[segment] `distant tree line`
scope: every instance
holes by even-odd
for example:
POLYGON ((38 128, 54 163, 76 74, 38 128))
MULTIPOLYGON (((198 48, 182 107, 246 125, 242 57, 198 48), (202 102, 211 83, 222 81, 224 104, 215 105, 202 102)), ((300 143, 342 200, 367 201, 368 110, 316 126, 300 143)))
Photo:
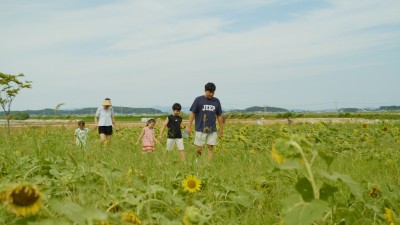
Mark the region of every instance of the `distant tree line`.
MULTIPOLYGON (((227 111, 226 113, 251 113, 249 114, 258 113, 278 113, 280 117, 284 118, 286 117, 290 117, 292 112, 284 108, 265 106, 254 106, 244 109, 235 109, 227 111)), ((36 110, 10 111, 11 119, 22 120, 29 118, 29 116, 56 116, 55 109, 45 108, 47 109, 36 110)), ((164 114, 168 113, 154 108, 142 108, 122 107, 114 106, 113 108, 115 113, 121 115, 129 115, 164 114)), ((79 109, 71 110, 58 110, 57 113, 58 116, 73 115, 94 115, 97 109, 98 108, 92 107, 79 109)), ((342 108, 337 111, 344 113, 352 113, 366 111, 358 108, 342 108)), ((400 110, 400 106, 380 106, 377 111, 387 110, 386 111, 400 110)), ((4 118, 4 112, 0 112, 0 116, 4 118)))
MULTIPOLYGON (((149 114, 161 114, 165 113, 160 110, 152 108, 140 108, 122 107, 114 106, 113 108, 115 113, 118 114, 129 115, 136 114, 134 115, 149 114)), ((97 108, 92 107, 94 108, 88 108, 79 109, 71 110, 59 110, 57 111, 57 115, 94 115, 97 109, 97 108)), ((35 110, 11 111, 11 114, 25 113, 26 114, 38 116, 48 116, 55 115, 55 113, 54 109, 46 108, 47 109, 35 110)), ((4 116, 4 113, 0 113, 0 116, 4 116)))

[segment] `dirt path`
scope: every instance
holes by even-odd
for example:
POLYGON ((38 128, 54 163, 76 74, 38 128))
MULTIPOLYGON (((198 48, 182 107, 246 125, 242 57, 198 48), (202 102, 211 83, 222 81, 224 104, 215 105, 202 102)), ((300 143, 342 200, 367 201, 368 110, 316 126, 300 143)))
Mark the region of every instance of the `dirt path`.
MULTIPOLYGON (((383 120, 375 119, 371 120, 371 119, 345 118, 295 118, 290 120, 292 124, 297 124, 308 123, 313 124, 317 123, 321 121, 328 123, 366 123, 368 124, 380 122, 383 120)), ((11 126, 14 127, 44 126, 62 126, 73 127, 77 126, 77 120, 45 120, 30 119, 23 121, 11 121, 11 126)), ((227 119, 226 122, 228 124, 255 124, 264 125, 283 124, 287 124, 290 122, 286 119, 231 119, 227 119)), ((131 127, 140 126, 144 126, 144 123, 140 122, 120 122, 116 121, 118 126, 126 126, 131 127)), ((87 123, 86 126, 90 128, 95 126, 93 123, 87 123)), ((6 121, 4 120, 0 120, 0 124, 5 127, 6 121)))

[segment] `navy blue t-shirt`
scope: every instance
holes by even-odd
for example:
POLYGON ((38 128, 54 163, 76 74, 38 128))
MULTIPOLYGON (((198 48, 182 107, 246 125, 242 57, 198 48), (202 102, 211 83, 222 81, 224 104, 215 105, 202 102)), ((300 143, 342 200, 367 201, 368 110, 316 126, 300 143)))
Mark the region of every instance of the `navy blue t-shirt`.
POLYGON ((208 99, 204 96, 198 96, 194 101, 190 109, 190 111, 194 113, 195 115, 195 131, 199 132, 208 133, 215 132, 217 131, 216 126, 216 121, 217 115, 221 115, 222 113, 222 108, 219 99, 213 97, 209 99, 208 99))

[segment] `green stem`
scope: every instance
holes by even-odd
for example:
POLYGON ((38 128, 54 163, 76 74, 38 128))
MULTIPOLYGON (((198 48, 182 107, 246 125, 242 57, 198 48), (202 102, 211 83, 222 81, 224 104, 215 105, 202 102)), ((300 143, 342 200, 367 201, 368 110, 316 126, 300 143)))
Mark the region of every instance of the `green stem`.
MULTIPOLYGON (((317 199, 319 199, 320 195, 312 172, 311 164, 309 163, 303 150, 299 144, 297 142, 291 141, 291 144, 296 147, 299 151, 304 161, 308 176, 307 177, 307 178, 310 182, 313 189, 314 198, 317 199)), ((312 162, 315 157, 313 155, 312 162)))
POLYGON ((40 165, 33 167, 33 168, 26 172, 26 174, 24 176, 23 180, 26 181, 26 179, 29 173, 30 173, 34 170, 38 168, 42 167, 42 165, 40 165))

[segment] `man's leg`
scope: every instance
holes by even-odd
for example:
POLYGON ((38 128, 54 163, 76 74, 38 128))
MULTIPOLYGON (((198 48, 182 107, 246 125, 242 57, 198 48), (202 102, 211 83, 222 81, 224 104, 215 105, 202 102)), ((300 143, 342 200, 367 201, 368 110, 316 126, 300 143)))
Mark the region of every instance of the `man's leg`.
POLYGON ((196 161, 198 161, 201 156, 202 152, 203 145, 205 144, 206 136, 206 134, 205 133, 197 132, 196 133, 194 144, 196 145, 196 157, 197 155, 196 161))
POLYGON ((201 157, 202 151, 202 146, 196 146, 196 153, 197 157, 201 157))
POLYGON ((208 156, 207 154, 208 158, 208 161, 211 162, 213 157, 213 147, 215 146, 211 145, 207 145, 208 149, 208 156))
POLYGON ((213 158, 213 148, 215 144, 216 146, 217 142, 218 136, 217 132, 214 132, 207 135, 207 140, 208 156, 207 154, 208 158, 208 161, 211 162, 213 158))

